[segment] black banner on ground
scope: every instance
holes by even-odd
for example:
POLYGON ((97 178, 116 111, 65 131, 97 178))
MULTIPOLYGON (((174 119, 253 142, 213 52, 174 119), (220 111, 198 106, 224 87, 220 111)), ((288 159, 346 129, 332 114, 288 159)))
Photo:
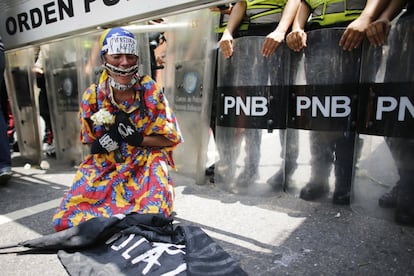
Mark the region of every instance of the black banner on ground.
POLYGON ((158 214, 142 214, 132 213, 127 215, 118 215, 110 218, 96 217, 83 222, 76 226, 65 230, 13 245, 4 246, 1 248, 23 247, 35 249, 24 253, 57 252, 59 258, 69 275, 154 275, 234 275, 247 276, 246 272, 239 265, 227 252, 198 226, 184 225, 177 223, 173 224, 173 220, 158 214))

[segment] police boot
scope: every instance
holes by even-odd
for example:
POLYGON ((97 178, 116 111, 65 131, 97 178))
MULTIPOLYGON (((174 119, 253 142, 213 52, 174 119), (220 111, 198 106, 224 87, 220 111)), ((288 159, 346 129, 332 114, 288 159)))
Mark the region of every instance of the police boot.
POLYGON ((211 166, 205 169, 205 174, 208 178, 209 176, 209 181, 210 183, 214 183, 215 182, 214 175, 215 168, 215 164, 212 164, 211 166))
POLYGON ((206 176, 214 176, 215 164, 212 164, 210 167, 206 168, 205 173, 206 176))
POLYGON ((329 177, 331 166, 327 165, 328 164, 323 164, 323 166, 312 166, 312 170, 311 177, 310 181, 301 189, 300 194, 300 198, 306 200, 314 200, 319 198, 325 195, 329 192, 329 177))
POLYGON ((329 178, 333 163, 334 159, 333 152, 333 144, 331 140, 334 139, 330 136, 326 137, 314 134, 310 136, 311 142, 310 148, 312 157, 311 158, 311 177, 309 182, 301 189, 299 197, 305 200, 314 200, 321 197, 325 195, 329 192, 329 178), (321 138, 323 141, 321 144, 319 141, 321 138))
POLYGON ((256 166, 252 166, 254 167, 248 167, 243 170, 237 178, 236 185, 236 186, 241 187, 245 187, 249 186, 249 184, 253 183, 258 177, 258 167, 256 166))
MULTIPOLYGON (((336 142, 335 149, 335 188, 332 199, 334 204, 343 205, 349 205, 350 203, 351 186, 352 180, 353 161, 354 145, 354 137, 351 133, 349 137, 343 137, 336 142)), ((358 156, 358 151, 355 155, 358 156)), ((357 151, 359 150, 357 146, 357 151)))
POLYGON ((215 164, 214 173, 209 179, 210 183, 213 183, 221 185, 227 185, 229 180, 233 179, 235 174, 235 165, 230 162, 225 163, 224 161, 220 161, 215 164))
POLYGON ((326 162, 326 160, 321 160, 316 164, 312 164, 311 169, 311 178, 309 182, 301 189, 300 194, 300 198, 306 200, 314 200, 319 198, 325 195, 329 192, 329 177, 332 166, 332 162, 326 162))
POLYGON ((335 185, 335 189, 333 195, 333 199, 332 199, 334 204, 343 205, 349 205, 350 203, 351 183, 351 179, 346 180, 342 179, 343 180, 336 180, 335 185))
POLYGON ((300 194, 300 198, 306 200, 314 200, 319 198, 325 195, 329 192, 329 182, 327 177, 326 179, 314 180, 309 181, 306 185, 306 186, 302 188, 300 194))
POLYGON ((349 184, 349 187, 344 186, 346 185, 341 185, 340 188, 336 187, 334 192, 333 195, 333 203, 339 205, 349 205, 350 203, 350 192, 351 188, 349 184))
POLYGON ((399 185, 400 181, 398 181, 391 190, 390 190, 381 196, 378 201, 379 206, 383 208, 394 208, 397 206, 397 202, 398 192, 400 184, 399 185))
POLYGON ((406 181, 410 182, 409 178, 407 178, 411 173, 405 169, 404 168, 400 168, 398 169, 398 173, 400 176, 400 180, 396 182, 395 186, 390 190, 381 196, 378 201, 380 207, 385 208, 395 208, 397 205, 398 190, 400 189, 401 183, 402 181, 406 181))
POLYGON ((408 202, 414 200, 414 196, 412 195, 406 195, 404 196, 398 197, 396 210, 395 213, 395 219, 396 223, 403 225, 412 226, 414 226, 414 207, 413 203, 408 202))
POLYGON ((403 175, 400 179, 399 189, 397 191, 397 198, 395 214, 395 221, 399 224, 403 225, 414 226, 414 182, 412 182, 412 178, 407 180, 403 175))
POLYGON ((335 189, 333 193, 333 196, 332 200, 334 204, 343 205, 349 205, 350 203, 350 198, 352 178, 352 164, 340 164, 336 163, 335 168, 335 189))
POLYGON ((281 167, 274 175, 267 180, 267 183, 271 186, 276 190, 283 188, 286 188, 286 184, 290 179, 294 173, 297 167, 297 163, 295 162, 285 162, 287 163, 281 167))

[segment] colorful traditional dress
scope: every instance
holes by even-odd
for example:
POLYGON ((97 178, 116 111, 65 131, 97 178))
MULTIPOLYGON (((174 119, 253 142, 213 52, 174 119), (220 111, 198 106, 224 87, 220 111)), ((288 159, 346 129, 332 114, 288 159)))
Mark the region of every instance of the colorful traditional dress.
POLYGON ((103 108, 114 114, 121 110, 127 113, 137 129, 146 136, 155 135, 161 135, 173 142, 174 146, 165 148, 153 147, 135 147, 122 142, 119 149, 106 154, 89 154, 81 164, 76 174, 71 188, 65 193, 60 205, 53 217, 54 228, 58 231, 77 225, 81 222, 99 216, 109 217, 120 213, 125 214, 133 212, 142 213, 161 213, 167 217, 172 214, 174 194, 172 180, 168 172, 168 165, 174 168, 172 153, 173 148, 183 141, 176 118, 169 106, 167 99, 158 85, 147 75, 134 85, 135 92, 135 99, 119 104, 115 102, 112 89, 109 84, 106 70, 102 75, 98 86, 92 85, 85 91, 80 105, 81 139, 82 143, 89 144, 102 135, 106 130, 105 125, 96 125, 91 121, 91 116, 103 108))

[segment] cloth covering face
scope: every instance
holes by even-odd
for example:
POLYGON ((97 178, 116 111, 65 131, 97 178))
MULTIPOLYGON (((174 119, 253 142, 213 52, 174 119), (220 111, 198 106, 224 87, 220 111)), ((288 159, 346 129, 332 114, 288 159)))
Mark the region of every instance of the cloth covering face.
POLYGON ((163 214, 165 217, 169 217, 173 210, 173 201, 174 197, 173 184, 168 172, 168 166, 174 167, 172 156, 172 151, 183 139, 175 116, 168 103, 167 99, 158 85, 149 76, 145 76, 134 85, 135 98, 117 105, 113 99, 113 93, 105 70, 102 75, 98 86, 93 84, 84 92, 80 106, 79 116, 81 127, 80 136, 82 143, 89 144, 106 132, 106 127, 102 125, 95 125, 90 117, 99 110, 104 108, 114 115, 121 111, 126 112, 138 131, 146 136, 153 135, 161 135, 173 142, 174 146, 163 148, 151 147, 133 147, 122 141, 118 150, 105 154, 89 154, 81 164, 75 175, 72 186, 64 195, 60 205, 53 216, 53 223, 56 231, 58 231, 75 226, 82 222, 95 217, 110 217, 117 214, 127 214, 132 212, 141 213, 163 214), (145 112, 139 106, 144 104, 145 112))

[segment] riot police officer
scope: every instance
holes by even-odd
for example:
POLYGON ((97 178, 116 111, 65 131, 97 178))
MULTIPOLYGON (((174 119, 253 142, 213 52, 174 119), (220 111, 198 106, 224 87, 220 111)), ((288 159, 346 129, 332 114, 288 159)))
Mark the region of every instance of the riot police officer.
MULTIPOLYGON (((292 31, 286 38, 288 46, 294 51, 298 52, 307 46, 307 36, 305 30, 306 24, 306 31, 337 27, 347 27, 339 41, 339 45, 343 50, 351 51, 359 47, 369 23, 377 16, 382 7, 378 1, 368 0, 366 4, 364 0, 331 1, 302 0, 300 7, 292 27, 292 31)), ((344 131, 330 131, 326 132, 314 131, 310 132, 311 150, 311 176, 309 182, 300 190, 300 198, 307 200, 314 200, 329 192, 329 177, 332 166, 335 165, 335 189, 333 195, 333 204, 349 204, 352 178, 355 137, 355 129, 349 128, 344 131)), ((323 72, 329 73, 329 67, 330 57, 322 54, 315 60, 310 59, 305 66, 307 73, 307 78, 322 84, 328 80, 323 80, 323 72), (323 62, 319 57, 324 57, 323 62)), ((348 67, 340 69, 335 68, 339 72, 336 81, 340 83, 358 83, 358 71, 345 76, 341 70, 348 67)), ((319 42, 323 45, 323 37, 319 42)))
MULTIPOLYGON (((396 23, 396 28, 389 42, 390 46, 389 55, 387 61, 387 68, 385 74, 385 82, 389 83, 410 82, 414 80, 412 76, 412 64, 414 64, 414 56, 412 48, 414 41, 413 37, 414 33, 412 26, 414 21, 414 2, 405 0, 390 0, 388 6, 381 14, 377 20, 371 23, 367 30, 367 36, 371 44, 375 46, 381 46, 386 42, 391 26, 391 20, 397 16, 406 5, 406 10, 400 17, 396 23), (401 45, 407 45, 402 48, 401 45)), ((385 139, 396 165, 400 179, 391 190, 384 194, 379 199, 379 206, 385 208, 396 208, 395 213, 395 222, 405 225, 414 225, 414 171, 413 167, 414 157, 414 139, 410 137, 396 137, 390 136, 385 139)))
MULTIPOLYGON (((233 41, 234 37, 253 36, 266 36, 262 47, 261 54, 265 57, 272 55, 283 42, 286 34, 292 23, 299 4, 299 0, 248 0, 238 2, 234 5, 227 25, 219 42, 222 55, 226 58, 230 58, 233 54, 233 41)), ((246 129, 244 131, 245 146, 246 152, 245 169, 239 176, 237 182, 239 186, 246 186, 253 181, 257 176, 260 157, 260 142, 262 138, 262 133, 260 129, 246 129)), ((292 174, 296 167, 297 150, 296 143, 292 143, 292 150, 285 155, 289 157, 289 165, 284 164, 289 170, 288 174, 292 174)), ((283 185, 283 170, 281 170, 268 180, 269 184, 275 187, 283 185)), ((264 78, 260 83, 267 83, 267 76, 261 76, 264 78)), ((280 131, 282 142, 284 139, 284 132, 280 131)), ((255 77, 260 78, 260 76, 255 77)))

